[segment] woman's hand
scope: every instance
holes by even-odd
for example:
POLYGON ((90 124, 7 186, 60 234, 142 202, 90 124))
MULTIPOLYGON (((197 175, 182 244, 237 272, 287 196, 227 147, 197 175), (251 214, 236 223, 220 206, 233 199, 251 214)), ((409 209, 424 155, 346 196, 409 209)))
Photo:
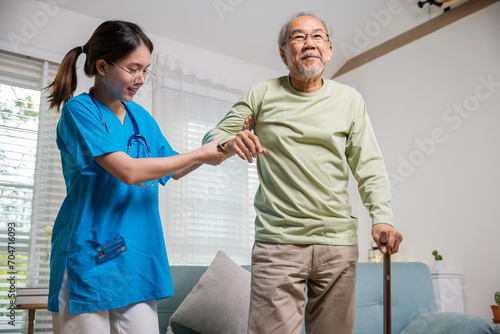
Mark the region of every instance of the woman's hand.
POLYGON ((220 136, 214 140, 202 146, 197 150, 200 155, 200 160, 202 163, 216 166, 220 164, 228 158, 233 155, 220 149, 218 145, 223 136, 220 136))
POLYGON ((203 164, 207 164, 215 166, 221 164, 223 161, 232 156, 232 155, 220 149, 219 149, 218 145, 222 137, 222 135, 213 141, 202 146, 193 152, 195 154, 200 157, 196 159, 200 162, 191 165, 185 168, 176 171, 172 179, 177 180, 185 176, 198 168, 203 164))

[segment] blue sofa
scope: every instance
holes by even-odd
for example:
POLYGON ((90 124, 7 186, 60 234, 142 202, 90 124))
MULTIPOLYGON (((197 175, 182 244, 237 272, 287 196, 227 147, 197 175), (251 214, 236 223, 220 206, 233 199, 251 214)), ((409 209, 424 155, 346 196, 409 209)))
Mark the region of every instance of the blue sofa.
MULTIPOLYGON (((430 271, 426 264, 414 262, 392 262, 392 333, 397 334, 483 334, 490 333, 500 334, 500 329, 482 318, 465 313, 437 312, 430 271)), ((383 300, 382 265, 377 263, 359 263, 358 268, 356 291, 356 309, 355 334, 377 334, 383 332, 383 300)), ((158 307, 160 334, 165 334, 171 316, 196 284, 201 276, 206 270, 207 266, 172 266, 171 271, 176 295, 158 302, 158 307)), ((196 334, 198 333, 172 322, 171 327, 176 334, 196 334)), ((250 266, 243 266, 245 270, 250 270, 250 266)))

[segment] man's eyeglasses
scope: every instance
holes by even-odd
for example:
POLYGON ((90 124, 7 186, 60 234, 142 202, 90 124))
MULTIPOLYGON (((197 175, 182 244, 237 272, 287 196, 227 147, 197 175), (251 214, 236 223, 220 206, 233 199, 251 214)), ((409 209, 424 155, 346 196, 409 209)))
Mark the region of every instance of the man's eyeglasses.
POLYGON ((329 40, 329 35, 326 33, 322 31, 317 31, 319 32, 314 32, 310 34, 308 34, 301 32, 296 32, 291 34, 288 38, 291 42, 292 43, 304 43, 306 40, 308 36, 310 36, 313 42, 316 43, 328 42, 329 40))
POLYGON ((140 82, 142 78, 143 79, 145 84, 149 83, 157 75, 149 69, 131 71, 119 65, 112 61, 107 61, 107 62, 116 66, 130 74, 131 74, 131 81, 129 81, 133 84, 136 84, 140 82))

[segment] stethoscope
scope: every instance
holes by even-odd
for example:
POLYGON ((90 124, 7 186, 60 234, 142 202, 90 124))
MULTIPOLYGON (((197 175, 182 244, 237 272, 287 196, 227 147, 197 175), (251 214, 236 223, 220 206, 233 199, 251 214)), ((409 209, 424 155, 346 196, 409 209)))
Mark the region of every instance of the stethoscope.
MULTIPOLYGON (((135 118, 125 103, 121 102, 126 111, 126 112, 130 119, 132 123, 134 130, 134 134, 129 137, 127 144, 127 154, 129 154, 130 148, 134 139, 138 142, 142 142, 146 148, 147 152, 149 158, 151 158, 151 154, 149 146, 147 141, 145 137, 140 134, 138 125, 135 118)), ((103 124, 107 132, 109 133, 107 126, 101 111, 97 102, 93 96, 92 89, 89 92, 89 96, 97 108, 103 124)), ((154 180, 152 185, 137 184, 137 186, 146 187, 152 187, 155 182, 154 180)), ((139 158, 140 150, 140 145, 137 145, 137 158, 139 158)))

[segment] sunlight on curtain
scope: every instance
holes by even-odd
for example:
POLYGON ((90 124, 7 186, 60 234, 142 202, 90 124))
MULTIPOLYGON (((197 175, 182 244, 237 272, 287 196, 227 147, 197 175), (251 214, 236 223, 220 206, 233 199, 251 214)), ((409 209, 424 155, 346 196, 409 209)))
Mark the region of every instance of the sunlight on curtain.
MULTIPOLYGON (((218 250, 224 250, 236 263, 249 264, 254 237, 254 226, 255 212, 253 206, 253 198, 258 185, 256 163, 249 164, 238 157, 232 157, 219 166, 204 166, 179 181, 170 180, 164 188, 160 190, 160 210, 170 264, 210 264, 218 250)), ((204 134, 218 123, 243 93, 241 90, 228 87, 220 83, 216 83, 206 75, 202 78, 197 73, 196 68, 184 69, 176 64, 160 62, 158 86, 156 90, 158 105, 155 109, 155 116, 165 136, 175 150, 181 153, 191 151, 199 147, 204 134)))
MULTIPOLYGON (((3 281, 0 290, 0 304, 5 305, 11 298, 9 293, 13 285, 16 289, 24 287, 47 287, 49 278, 49 264, 48 253, 51 247, 44 230, 45 224, 52 224, 65 192, 57 148, 55 144, 55 126, 58 116, 57 112, 48 112, 43 89, 55 75, 58 66, 53 63, 0 50, 0 159, 1 180, 0 185, 1 214, 0 219, 0 243, 4 245, 5 253, 0 254, 0 274, 3 279, 15 277, 15 285, 11 281, 8 289, 3 281), (16 228, 10 240, 10 235, 6 233, 7 227, 12 225, 16 228), (13 258, 11 267, 5 260, 6 254, 13 258)), ((19 310, 16 314, 16 327, 9 325, 8 312, 0 312, 0 333, 24 333, 27 325, 27 312, 19 310)), ((35 325, 35 333, 50 333, 52 329, 50 312, 38 310, 35 325)))

